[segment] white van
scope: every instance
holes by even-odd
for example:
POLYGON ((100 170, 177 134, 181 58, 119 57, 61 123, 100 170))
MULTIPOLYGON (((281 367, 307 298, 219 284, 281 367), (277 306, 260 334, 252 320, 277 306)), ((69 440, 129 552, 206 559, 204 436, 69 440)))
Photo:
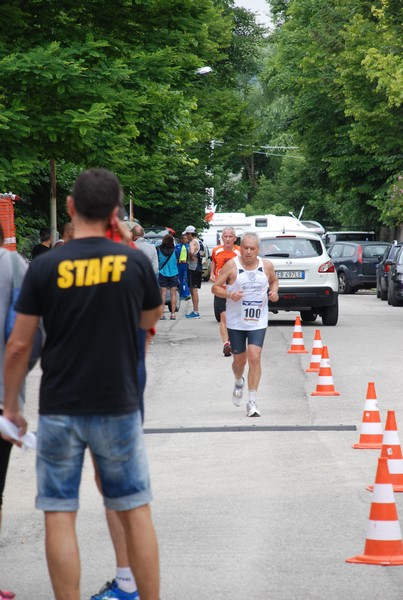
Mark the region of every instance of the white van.
POLYGON ((221 235, 224 228, 230 226, 235 229, 237 236, 242 236, 242 234, 248 231, 256 231, 258 234, 261 229, 269 229, 273 231, 306 231, 307 227, 302 224, 298 219, 290 216, 277 216, 272 214, 248 216, 244 213, 214 213, 210 223, 210 227, 205 229, 201 234, 203 241, 211 248, 221 243, 221 235))

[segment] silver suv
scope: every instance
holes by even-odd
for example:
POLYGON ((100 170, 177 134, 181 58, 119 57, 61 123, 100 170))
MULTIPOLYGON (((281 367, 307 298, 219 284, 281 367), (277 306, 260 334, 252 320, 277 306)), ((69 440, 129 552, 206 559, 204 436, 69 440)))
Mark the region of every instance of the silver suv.
POLYGON ((259 230, 260 244, 260 255, 272 261, 279 281, 279 301, 269 305, 270 311, 274 313, 280 311, 299 311, 303 322, 314 322, 319 314, 324 325, 336 326, 338 319, 338 280, 335 268, 320 237, 316 234, 308 231, 290 231, 284 230, 278 233, 271 231, 259 230))

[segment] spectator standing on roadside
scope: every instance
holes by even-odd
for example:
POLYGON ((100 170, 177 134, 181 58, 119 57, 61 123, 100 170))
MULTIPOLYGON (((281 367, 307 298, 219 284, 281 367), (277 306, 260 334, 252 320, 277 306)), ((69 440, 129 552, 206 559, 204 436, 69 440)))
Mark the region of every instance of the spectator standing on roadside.
POLYGON ((50 575, 56 600, 80 600, 80 563, 75 527, 81 471, 86 447, 92 451, 102 484, 105 507, 117 511, 124 528, 131 569, 135 574, 141 600, 159 600, 158 548, 149 506, 151 496, 139 405, 140 400, 137 371, 138 353, 137 331, 139 327, 147 330, 154 326, 160 312, 160 295, 150 263, 141 253, 123 244, 117 244, 106 238, 107 229, 114 227, 122 201, 122 192, 118 179, 106 169, 90 169, 79 176, 67 201, 67 208, 75 229, 75 237, 71 242, 33 262, 28 270, 17 306, 17 320, 6 350, 4 416, 14 422, 24 434, 28 425, 18 408, 17 394, 25 374, 33 337, 42 314, 47 335, 42 357, 43 374, 41 383, 37 445, 37 473, 38 491, 36 507, 45 511, 46 553, 50 575))
POLYGON ((246 408, 246 416, 251 417, 260 417, 261 413, 257 408, 256 400, 257 392, 261 376, 261 354, 268 322, 268 299, 272 302, 278 301, 278 283, 273 264, 268 259, 263 259, 258 255, 260 242, 259 237, 256 233, 245 233, 242 238, 240 248, 240 254, 225 264, 212 287, 212 293, 227 300, 226 313, 228 331, 232 349, 233 359, 232 367, 235 378, 235 383, 232 397, 233 403, 241 407, 245 382, 243 374, 247 362, 249 367, 248 376, 249 397, 246 408))
MULTIPOLYGON (((235 244, 236 238, 236 233, 234 227, 225 227, 221 233, 222 244, 215 247, 212 252, 210 281, 215 282, 218 275, 223 266, 230 260, 236 256, 240 256, 240 248, 235 244)), ((226 357, 231 356, 231 345, 228 337, 228 333, 226 325, 226 299, 214 295, 214 313, 220 315, 220 333, 223 344, 223 353, 226 357)))
POLYGON ((176 257, 177 255, 179 283, 181 300, 182 299, 187 301, 191 298, 188 283, 188 259, 189 247, 187 235, 184 231, 181 235, 181 241, 175 247, 176 257))
POLYGON ((189 244, 188 261, 188 283, 193 306, 193 311, 185 316, 186 318, 193 319, 200 319, 199 306, 199 296, 198 291, 201 287, 202 276, 202 272, 200 252, 200 243, 197 237, 196 227, 189 225, 191 226, 186 227, 185 232, 187 235, 189 244))
POLYGON ((176 293, 179 281, 178 276, 178 268, 175 250, 174 239, 171 234, 167 234, 163 237, 161 245, 157 248, 159 263, 159 276, 158 281, 161 289, 162 305, 160 320, 166 320, 164 312, 167 289, 170 288, 171 300, 171 313, 170 320, 176 320, 175 312, 176 308, 176 293))
POLYGON ((46 227, 40 229, 39 234, 40 239, 40 243, 36 245, 32 248, 31 257, 33 259, 42 254, 45 253, 51 249, 51 244, 52 240, 51 229, 46 227))
POLYGON ((134 225, 131 231, 133 239, 135 243, 136 248, 145 254, 151 261, 153 267, 154 273, 158 276, 159 269, 158 256, 155 246, 146 241, 144 237, 144 230, 142 226, 138 225, 134 225))
MULTIPOLYGON (((2 247, 4 243, 4 230, 0 223, 0 331, 3 335, 0 335, 0 415, 3 414, 4 384, 3 379, 3 367, 5 348, 5 339, 4 332, 6 328, 6 318, 10 306, 13 286, 13 265, 11 259, 11 252, 2 247)), ((2 514, 3 496, 11 451, 12 447, 12 443, 4 439, 0 436, 0 531, 2 523, 2 514)), ((0 598, 9 599, 14 598, 15 594, 1 589, 1 581, 0 584, 0 598)), ((18 255, 18 267, 25 273, 27 266, 21 255, 18 255)), ((22 405, 24 398, 23 390, 20 394, 20 402, 22 405)))
POLYGON ((55 243, 54 248, 58 247, 71 240, 74 236, 74 228, 72 222, 67 222, 69 223, 65 223, 63 229, 63 233, 60 239, 55 243))

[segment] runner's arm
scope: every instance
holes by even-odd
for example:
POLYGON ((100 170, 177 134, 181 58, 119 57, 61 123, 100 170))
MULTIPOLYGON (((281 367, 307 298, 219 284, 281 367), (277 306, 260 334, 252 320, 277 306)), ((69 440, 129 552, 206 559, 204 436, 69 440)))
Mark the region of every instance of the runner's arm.
POLYGON ((215 255, 214 250, 212 255, 211 262, 211 266, 210 281, 216 281, 216 271, 217 267, 215 259, 215 255))
POLYGON ((190 262, 193 262, 197 260, 198 247, 195 240, 192 240, 189 244, 189 254, 188 258, 190 262))
POLYGON ((223 266, 218 275, 211 289, 212 293, 218 297, 223 298, 230 298, 235 301, 239 300, 243 295, 243 290, 229 292, 225 286, 226 283, 230 285, 235 282, 236 276, 236 265, 234 259, 232 259, 223 266))
POLYGON ((269 284, 269 292, 268 296, 270 301, 277 302, 279 298, 278 295, 279 284, 277 276, 276 276, 274 267, 272 262, 268 260, 264 260, 264 268, 269 284))

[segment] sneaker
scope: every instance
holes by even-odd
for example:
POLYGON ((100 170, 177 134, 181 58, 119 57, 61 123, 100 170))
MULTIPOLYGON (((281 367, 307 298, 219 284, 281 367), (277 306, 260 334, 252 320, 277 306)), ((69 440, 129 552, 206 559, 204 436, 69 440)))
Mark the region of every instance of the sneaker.
POLYGON ((256 403, 248 400, 246 409, 247 411, 246 415, 249 417, 259 417, 261 416, 261 412, 257 409, 256 403))
POLYGON ((232 348, 231 347, 230 342, 226 342, 223 347, 223 353, 225 357, 227 357, 231 356, 232 352, 232 348))
POLYGON ((237 385, 235 382, 232 398, 234 405, 238 407, 241 406, 243 398, 244 380, 243 376, 242 379, 243 382, 242 385, 237 385))
POLYGON ((195 312, 193 311, 189 314, 185 315, 186 318, 191 319, 200 319, 200 315, 199 312, 195 312))
POLYGON ((112 582, 107 582, 103 587, 98 594, 91 596, 91 600, 129 600, 141 600, 137 591, 131 593, 125 592, 119 588, 115 580, 112 580, 112 582))

